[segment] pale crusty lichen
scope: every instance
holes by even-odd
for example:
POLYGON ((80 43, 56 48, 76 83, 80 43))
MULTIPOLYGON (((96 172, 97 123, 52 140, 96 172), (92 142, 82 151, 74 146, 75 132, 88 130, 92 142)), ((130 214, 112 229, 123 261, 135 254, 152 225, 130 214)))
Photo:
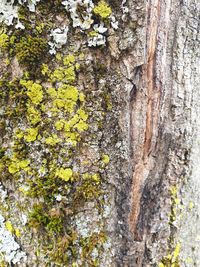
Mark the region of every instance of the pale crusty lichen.
POLYGON ((0 260, 1 258, 3 259, 10 264, 18 264, 22 261, 26 260, 26 256, 25 252, 21 251, 20 246, 15 240, 10 230, 9 223, 7 222, 5 222, 5 220, 1 214, 0 215, 0 254, 4 256, 2 257, 1 255, 0 260))

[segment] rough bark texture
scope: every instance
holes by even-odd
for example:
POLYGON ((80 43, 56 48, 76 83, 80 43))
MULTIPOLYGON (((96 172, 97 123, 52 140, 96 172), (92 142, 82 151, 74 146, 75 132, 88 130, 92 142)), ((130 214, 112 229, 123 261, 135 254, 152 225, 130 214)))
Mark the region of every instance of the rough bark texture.
POLYGON ((200 124, 199 120, 200 106, 200 54, 199 43, 200 5, 198 0, 180 1, 176 0, 122 1, 51 1, 39 0, 26 3, 26 1, 2 1, 0 14, 1 100, 1 162, 0 167, 2 175, 0 189, 1 198, 0 237, 1 266, 70 266, 142 267, 156 266, 161 267, 200 266, 200 223, 199 219, 200 205, 199 195, 200 191, 199 171, 200 161, 200 124))

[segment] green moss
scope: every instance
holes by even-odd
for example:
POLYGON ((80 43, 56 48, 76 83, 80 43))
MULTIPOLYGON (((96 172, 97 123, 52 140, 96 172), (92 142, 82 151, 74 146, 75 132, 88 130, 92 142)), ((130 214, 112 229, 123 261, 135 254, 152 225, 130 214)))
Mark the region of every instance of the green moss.
POLYGON ((25 64, 23 65, 29 66, 38 65, 41 61, 42 63, 42 59, 46 53, 47 47, 47 43, 46 39, 35 37, 27 36, 29 37, 22 37, 20 40, 20 42, 16 43, 16 55, 20 63, 25 64))
POLYGON ((105 97, 106 107, 107 105, 107 110, 110 111, 112 110, 112 101, 110 93, 109 95, 108 93, 105 97))
POLYGON ((37 32, 41 34, 43 31, 45 27, 45 24, 44 23, 40 23, 37 27, 36 25, 36 30, 39 31, 37 32))
POLYGON ((90 236, 86 238, 82 238, 81 243, 82 250, 81 255, 82 262, 84 263, 83 266, 92 266, 97 267, 99 266, 99 262, 101 251, 103 251, 103 245, 106 241, 107 240, 107 236, 105 232, 103 231, 98 232, 100 233, 94 233, 90 235, 90 236), (95 249, 97 250, 99 254, 98 258, 96 258, 92 257, 92 253, 94 250, 95 249))
POLYGON ((29 226, 33 227, 34 228, 38 228, 42 225, 46 226, 48 221, 48 218, 45 213, 43 207, 43 205, 39 204, 35 204, 33 208, 32 212, 29 213, 29 226))
POLYGON ((86 173, 84 173, 82 177, 84 178, 82 179, 87 181, 88 180, 93 182, 97 184, 100 184, 101 179, 100 181, 100 175, 96 173, 92 174, 86 173))
POLYGON ((110 7, 106 2, 107 1, 101 0, 100 0, 97 6, 94 7, 93 11, 97 16, 98 14, 101 18, 105 19, 108 18, 111 14, 112 13, 112 9, 110 7))
POLYGON ((85 173, 87 174, 83 174, 83 179, 81 185, 77 187, 75 195, 75 199, 80 201, 87 200, 98 199, 102 193, 101 189, 100 188, 101 183, 100 182, 100 176, 97 174, 91 174, 85 173))

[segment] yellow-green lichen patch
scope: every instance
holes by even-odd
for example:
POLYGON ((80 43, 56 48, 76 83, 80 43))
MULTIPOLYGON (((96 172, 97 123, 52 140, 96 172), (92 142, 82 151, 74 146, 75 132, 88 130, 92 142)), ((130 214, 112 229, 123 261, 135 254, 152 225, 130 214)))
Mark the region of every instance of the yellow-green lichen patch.
POLYGON ((41 103, 43 99, 43 93, 42 86, 40 84, 36 83, 32 82, 34 81, 29 81, 21 80, 20 83, 23 86, 27 89, 27 95, 30 99, 33 104, 37 105, 41 103))
POLYGON ((27 118, 30 123, 30 124, 35 125, 41 121, 41 114, 37 109, 36 110, 34 106, 28 106, 27 113, 27 118))
POLYGON ((51 78, 53 82, 58 81, 63 82, 74 83, 75 81, 75 77, 76 77, 75 73, 75 69, 74 66, 71 66, 67 68, 60 67, 54 70, 53 75, 52 73, 51 78))
POLYGON ((6 221, 5 224, 7 230, 12 233, 14 232, 14 228, 11 222, 10 221, 6 221))
POLYGON ((52 134, 52 136, 49 136, 49 137, 45 139, 45 143, 49 145, 54 146, 60 142, 61 142, 61 139, 59 138, 58 137, 56 134, 52 134))
POLYGON ((72 54, 68 55, 63 58, 63 63, 65 66, 69 66, 75 63, 75 56, 72 54))
POLYGON ((110 158, 107 154, 103 154, 102 156, 102 160, 105 165, 109 164, 110 160, 110 158))
POLYGON ((171 212, 169 220, 169 224, 171 224, 171 226, 174 222, 175 221, 176 221, 177 216, 177 212, 180 204, 180 200, 177 196, 178 194, 178 190, 176 186, 173 186, 170 191, 171 195, 171 212))
POLYGON ((57 98, 58 97, 60 99, 71 100, 75 102, 78 100, 78 91, 76 87, 75 86, 67 85, 68 84, 64 85, 60 88, 58 88, 57 98))
POLYGON ((94 7, 93 11, 97 16, 98 14, 101 18, 105 19, 109 17, 111 15, 112 11, 111 7, 105 2, 107 1, 101 0, 100 0, 98 4, 96 4, 98 5, 94 7))
POLYGON ((180 251, 181 247, 181 244, 178 242, 175 247, 173 252, 162 259, 162 260, 158 265, 158 267, 181 267, 179 260, 180 251))
POLYGON ((2 33, 1 35, 0 33, 0 47, 1 49, 5 49, 8 48, 9 44, 9 37, 6 33, 2 33))
POLYGON ((11 163, 8 165, 8 169, 9 173, 13 174, 20 171, 21 170, 26 170, 29 168, 27 168, 30 163, 30 160, 26 159, 28 160, 19 160, 15 158, 13 158, 11 163))
POLYGON ((49 74, 49 69, 47 64, 42 64, 41 68, 41 72, 44 76, 48 74, 49 74))
POLYGON ((72 179, 73 173, 71 168, 61 168, 56 171, 56 176, 67 182, 71 179, 72 179))
POLYGON ((60 131, 61 130, 62 130, 65 124, 65 121, 63 120, 59 120, 55 122, 55 126, 56 130, 60 131))
POLYGON ((28 142, 32 142, 36 140, 38 135, 38 129, 36 128, 30 128, 26 129, 24 136, 24 140, 28 142))

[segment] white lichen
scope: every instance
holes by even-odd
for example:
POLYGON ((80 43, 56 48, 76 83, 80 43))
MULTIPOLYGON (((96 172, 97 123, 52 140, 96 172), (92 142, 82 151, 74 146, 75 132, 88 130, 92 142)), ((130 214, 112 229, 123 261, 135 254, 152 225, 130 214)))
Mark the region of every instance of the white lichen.
POLYGON ((22 4, 27 3, 27 6, 31 12, 35 12, 36 6, 38 1, 39 2, 41 1, 39 0, 18 0, 19 4, 22 4))
POLYGON ((37 2, 41 1, 39 0, 18 0, 18 5, 15 4, 15 0, 1 0, 0 3, 0 23, 4 23, 9 26, 14 24, 16 19, 16 21, 15 28, 20 29, 18 28, 23 29, 25 28, 23 24, 20 21, 18 17, 18 11, 19 5, 27 5, 27 6, 31 12, 35 12, 35 9, 37 2))
POLYGON ((90 28, 93 23, 92 14, 92 13, 94 6, 93 2, 90 0, 66 0, 68 1, 63 1, 62 3, 70 14, 70 16, 73 22, 73 27, 79 27, 83 30, 91 29, 90 28), (81 12, 78 11, 78 7, 80 7, 80 6, 85 10, 81 12))
POLYGON ((111 25, 114 30, 117 30, 118 28, 118 24, 119 24, 115 17, 115 16, 112 15, 111 18, 111 25))
POLYGON ((5 198, 6 200, 7 194, 7 190, 5 189, 4 188, 2 184, 0 182, 0 197, 2 202, 4 202, 5 198))
POLYGON ((123 14, 122 16, 122 20, 125 20, 127 13, 129 13, 129 10, 127 6, 126 7, 127 1, 128 0, 123 0, 121 5, 121 9, 123 14))
POLYGON ((0 216, 0 254, 3 255, 4 260, 10 264, 16 264, 21 262, 21 261, 26 259, 26 255, 25 252, 21 251, 20 246, 15 240, 11 233, 6 228, 5 223, 4 225, 5 220, 1 214, 0 216))
POLYGON ((51 36, 53 40, 48 42, 48 43, 50 47, 50 51, 49 49, 50 54, 56 54, 56 49, 58 49, 60 48, 67 43, 67 38, 68 30, 69 30, 68 26, 64 26, 63 28, 57 28, 53 30, 51 30, 51 32, 50 36, 51 36))
POLYGON ((106 44, 106 38, 103 34, 108 30, 104 25, 103 23, 99 24, 101 25, 95 24, 93 27, 94 36, 90 36, 88 39, 88 46, 90 47, 94 46, 93 47, 104 45, 106 44))
POLYGON ((59 195, 55 195, 56 202, 57 201, 59 202, 63 199, 62 195, 58 194, 59 195))
POLYGON ((0 3, 0 23, 4 22, 5 24, 9 26, 13 24, 14 19, 17 19, 18 21, 18 7, 16 6, 14 6, 14 0, 12 0, 9 2, 6 0, 1 0, 0 3))
POLYGON ((25 226, 27 224, 28 220, 28 219, 27 215, 23 214, 22 213, 21 219, 22 225, 25 226))

